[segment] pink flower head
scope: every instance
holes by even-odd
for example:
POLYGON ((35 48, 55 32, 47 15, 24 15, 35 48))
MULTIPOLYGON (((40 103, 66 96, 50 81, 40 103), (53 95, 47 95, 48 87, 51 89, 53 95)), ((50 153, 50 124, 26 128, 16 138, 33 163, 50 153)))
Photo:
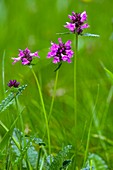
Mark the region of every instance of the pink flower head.
POLYGON ((89 27, 90 26, 86 23, 84 23, 87 19, 87 15, 85 10, 84 12, 80 13, 78 13, 72 12, 72 15, 68 15, 69 19, 70 17, 70 22, 66 22, 66 25, 63 26, 66 28, 68 28, 71 32, 80 34, 84 31, 82 30, 85 29, 89 27))
POLYGON ((22 65, 30 65, 33 57, 39 57, 38 54, 38 52, 31 53, 31 51, 27 48, 24 50, 19 49, 19 53, 17 58, 11 58, 14 60, 13 64, 14 64, 19 61, 21 60, 22 61, 22 65))
POLYGON ((13 87, 18 88, 18 87, 20 83, 15 80, 10 80, 8 84, 8 85, 10 88, 13 87))
POLYGON ((71 62, 71 58, 72 58, 74 53, 71 49, 71 41, 69 40, 65 43, 63 43, 61 38, 58 38, 59 44, 54 44, 56 43, 51 42, 50 52, 48 52, 47 58, 53 58, 53 63, 55 63, 55 64, 63 61, 67 61, 69 63, 71 62))

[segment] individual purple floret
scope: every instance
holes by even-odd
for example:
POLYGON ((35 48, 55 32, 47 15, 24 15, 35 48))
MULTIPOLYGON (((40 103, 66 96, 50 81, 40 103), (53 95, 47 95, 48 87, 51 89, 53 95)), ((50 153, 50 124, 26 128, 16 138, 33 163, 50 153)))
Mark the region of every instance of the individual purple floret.
POLYGON ((70 22, 66 22, 67 25, 64 25, 64 27, 69 29, 71 32, 81 34, 83 30, 84 29, 89 27, 90 26, 86 23, 84 23, 87 19, 87 15, 85 10, 84 12, 80 13, 78 13, 72 12, 72 15, 68 15, 68 17, 69 17, 71 21, 70 22))
POLYGON ((31 53, 31 51, 27 48, 24 50, 19 49, 19 53, 18 58, 11 58, 14 60, 13 64, 14 64, 19 61, 21 60, 23 65, 30 65, 33 58, 34 57, 38 57, 39 59, 38 52, 31 53))
POLYGON ((56 43, 51 42, 50 52, 48 52, 47 58, 53 58, 53 63, 55 63, 55 64, 62 61, 67 61, 69 63, 71 62, 71 58, 72 58, 74 53, 71 49, 71 41, 69 40, 65 43, 62 42, 61 38, 58 38, 59 44, 54 44, 56 43))
POLYGON ((10 80, 8 84, 8 85, 10 88, 13 87, 18 88, 18 87, 20 83, 15 80, 10 80))

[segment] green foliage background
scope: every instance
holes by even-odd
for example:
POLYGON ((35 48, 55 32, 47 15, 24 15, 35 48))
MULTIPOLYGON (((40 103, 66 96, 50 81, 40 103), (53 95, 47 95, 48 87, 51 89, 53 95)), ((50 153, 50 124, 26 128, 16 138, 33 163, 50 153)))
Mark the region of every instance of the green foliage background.
MULTIPOLYGON (((0 73, 1 77, 0 82, 0 101, 4 100, 4 91, 2 75, 2 56, 5 51, 5 90, 7 90, 7 84, 10 79, 16 79, 23 84, 29 84, 22 96, 19 97, 21 105, 26 107, 23 113, 24 124, 31 128, 31 134, 38 133, 40 138, 42 137, 45 129, 45 121, 41 112, 39 94, 33 77, 28 67, 24 67, 19 63, 12 65, 11 57, 17 57, 18 53, 18 49, 25 49, 26 47, 30 48, 32 52, 38 50, 40 57, 34 68, 40 79, 47 111, 49 110, 51 99, 49 86, 55 78, 55 71, 56 65, 53 65, 49 59, 45 59, 49 50, 51 40, 52 41, 57 42, 59 36, 55 33, 68 31, 63 26, 67 20, 69 21, 68 16, 72 11, 79 12, 87 11, 88 17, 88 22, 90 26, 85 32, 99 34, 100 38, 79 37, 79 50, 77 62, 77 125, 76 136, 75 131, 73 113, 73 63, 70 64, 64 63, 59 71, 59 77, 57 89, 62 89, 66 92, 63 96, 56 97, 53 111, 50 123, 50 129, 52 150, 53 154, 58 148, 71 143, 73 147, 73 154, 76 149, 78 151, 74 161, 73 166, 81 166, 83 162, 85 153, 91 119, 93 114, 95 115, 93 121, 88 152, 93 152, 98 154, 103 157, 111 169, 113 168, 113 157, 112 159, 113 151, 112 143, 108 142, 113 140, 113 130, 112 126, 113 118, 113 90, 112 83, 106 75, 106 73, 102 66, 103 65, 113 72, 113 21, 112 0, 100 0, 102 1, 94 0, 90 1, 84 0, 25 0, 13 1, 15 0, 0 0, 0 73)), ((0 117, 1 120, 9 129, 16 116, 16 109, 11 105, 9 109, 1 113, 0 117)), ((62 35, 63 42, 69 39, 74 40, 74 35, 62 35)), ((1 139, 5 133, 4 129, 0 127, 0 131, 1 139)), ((45 143, 47 140, 45 137, 45 143)))

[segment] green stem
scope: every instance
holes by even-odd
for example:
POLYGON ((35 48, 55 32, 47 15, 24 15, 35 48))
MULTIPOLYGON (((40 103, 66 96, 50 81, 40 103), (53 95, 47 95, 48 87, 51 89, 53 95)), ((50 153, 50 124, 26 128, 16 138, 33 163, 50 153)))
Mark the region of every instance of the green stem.
POLYGON ((19 102, 17 97, 15 97, 15 101, 18 113, 18 115, 20 118, 20 123, 22 130, 24 136, 24 125, 22 116, 22 112, 20 111, 20 107, 19 102))
POLYGON ((76 76, 77 62, 76 64, 77 60, 78 55, 77 57, 78 49, 78 35, 76 32, 76 35, 74 47, 74 109, 75 123, 75 128, 77 125, 77 96, 76 83, 76 76))
MULTIPOLYGON (((10 130, 0 121, 0 125, 4 128, 7 133, 8 134, 10 130)), ((12 139, 18 148, 19 150, 20 148, 20 147, 18 143, 12 135, 12 139)), ((16 120, 17 122, 17 119, 16 120)))
POLYGON ((9 130, 3 123, 0 119, 0 125, 4 128, 7 133, 9 130))
POLYGON ((5 60, 5 52, 4 50, 2 61, 2 82, 3 86, 4 98, 5 96, 5 66, 4 62, 5 60))
POLYGON ((38 155, 37 165, 36 169, 38 170, 39 168, 40 159, 42 150, 42 148, 43 147, 39 146, 39 150, 38 155))
POLYGON ((85 166, 85 165, 88 153, 88 150, 90 141, 90 137, 92 124, 93 119, 91 119, 90 126, 89 127, 87 140, 85 153, 83 167, 85 166))
POLYGON ((31 69, 36 82, 39 92, 41 102, 44 115, 46 126, 47 133, 48 139, 49 155, 50 154, 51 154, 50 140, 50 136, 48 122, 47 115, 45 107, 43 98, 40 85, 39 82, 39 81, 32 67, 30 67, 31 69))
POLYGON ((95 110, 97 105, 99 94, 99 89, 98 87, 97 93, 96 100, 94 105, 92 111, 91 119, 88 132, 88 136, 87 140, 85 153, 83 167, 85 166, 85 165, 88 153, 89 146, 91 133, 92 124, 95 117, 95 110))
POLYGON ((48 156, 45 148, 43 147, 45 146, 41 146, 42 151, 41 152, 43 151, 43 156, 42 154, 40 165, 40 169, 38 170, 42 170, 44 166, 45 158, 47 158, 47 156, 48 156))
POLYGON ((56 71, 56 76, 55 80, 53 93, 52 97, 52 101, 51 102, 49 114, 48 119, 48 124, 52 113, 54 101, 55 100, 56 90, 58 79, 59 70, 56 71))
MULTIPOLYGON (((20 105, 17 97, 15 97, 15 102, 18 114, 18 115, 20 119, 20 123, 23 135, 24 145, 25 148, 26 146, 26 141, 24 133, 24 125, 22 116, 22 112, 20 110, 20 105)), ((22 145, 22 139, 20 142, 20 152, 22 153, 23 148, 22 145)), ((20 162, 20 169, 22 169, 22 159, 20 162)), ((27 157, 27 153, 26 152, 25 157, 27 157)))
POLYGON ((90 162, 90 170, 92 170, 92 159, 90 162))

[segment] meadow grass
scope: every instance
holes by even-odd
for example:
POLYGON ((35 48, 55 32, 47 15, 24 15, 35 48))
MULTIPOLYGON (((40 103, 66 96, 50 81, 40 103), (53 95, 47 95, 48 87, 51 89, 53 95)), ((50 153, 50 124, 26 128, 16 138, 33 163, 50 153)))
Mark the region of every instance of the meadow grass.
POLYGON ((1 56, 0 69, 1 80, 0 87, 0 110, 0 170, 9 169, 45 169, 55 170, 63 169, 76 170, 97 169, 95 170, 113 169, 113 144, 112 138, 113 131, 112 124, 113 114, 112 116, 113 108, 112 104, 113 100, 113 69, 112 65, 113 57, 113 36, 112 19, 111 0, 99 2, 95 0, 90 1, 84 0, 74 2, 73 0, 68 1, 52 0, 40 2, 37 0, 29 0, 16 2, 11 0, 7 2, 3 0, 0 3, 1 8, 0 17, 0 33, 1 37, 0 48, 1 46, 0 55, 1 56), (92 37, 87 37, 79 36, 78 42, 77 63, 74 63, 74 57, 71 64, 64 62, 56 72, 53 71, 58 67, 46 58, 50 45, 50 41, 57 42, 59 35, 65 43, 68 39, 72 40, 72 49, 74 50, 75 37, 72 34, 62 35, 55 34, 59 32, 66 32, 63 26, 68 19, 68 15, 73 11, 81 12, 86 10, 88 16, 88 23, 91 27, 84 31, 84 33, 100 34, 100 38, 92 37), (24 49, 27 47, 33 51, 39 50, 40 59, 34 59, 33 73, 29 67, 23 66, 19 63, 12 65, 11 57, 17 57, 18 53, 18 49, 24 49), (8 88, 7 83, 12 79, 17 79, 20 83, 21 90, 12 92, 8 88), (75 89, 76 93, 75 100, 73 97, 73 91, 75 89), (5 104, 2 102, 5 98, 5 104), (75 75, 76 79, 72 79, 75 75), (74 104, 76 100, 76 106, 74 104))

